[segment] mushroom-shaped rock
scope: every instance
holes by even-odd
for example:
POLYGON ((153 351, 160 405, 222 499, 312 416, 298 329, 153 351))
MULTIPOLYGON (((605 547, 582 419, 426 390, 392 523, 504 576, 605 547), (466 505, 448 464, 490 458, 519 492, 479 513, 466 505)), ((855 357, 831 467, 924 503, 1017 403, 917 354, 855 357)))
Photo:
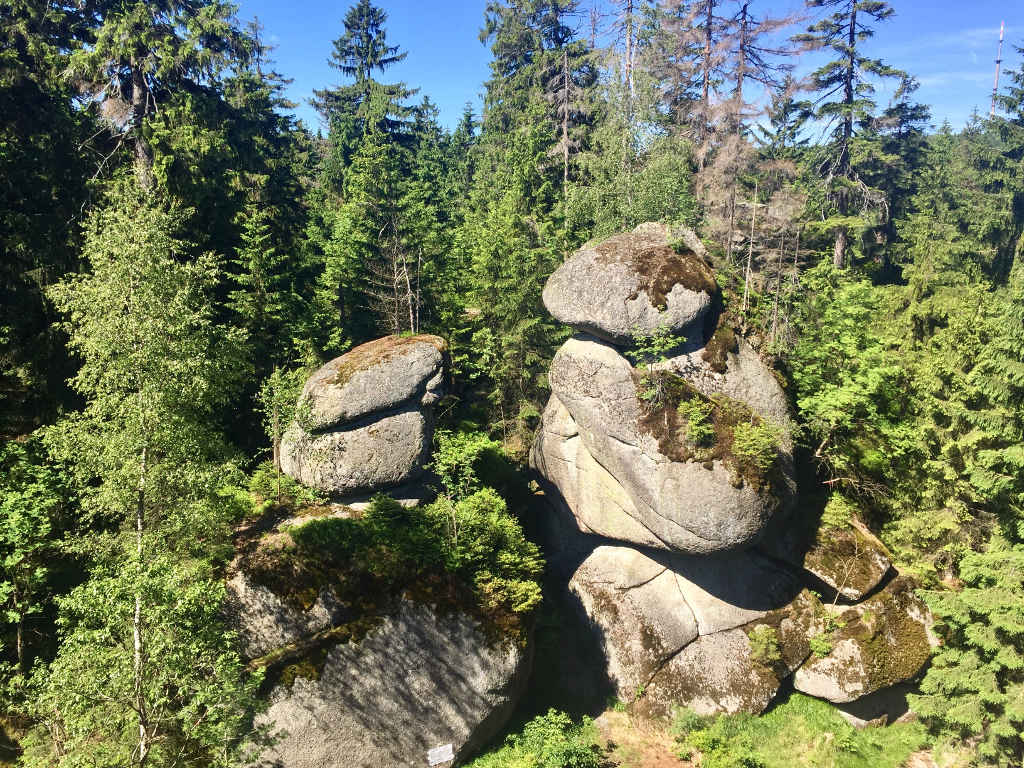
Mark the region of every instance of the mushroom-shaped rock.
POLYGON ((285 473, 307 485, 340 496, 398 486, 419 477, 428 454, 433 434, 433 406, 444 392, 445 341, 435 336, 422 335, 409 337, 390 336, 360 346, 322 366, 307 381, 297 407, 297 417, 284 434, 281 447, 281 466, 285 473))
POLYGON ((838 628, 822 636, 826 654, 811 656, 794 674, 794 686, 798 691, 836 703, 850 702, 880 689, 914 678, 925 665, 936 642, 930 631, 930 614, 921 600, 913 594, 911 582, 897 577, 877 595, 855 606, 842 609, 835 621, 838 628))
MULTIPOLYGON (((594 338, 577 337, 566 342, 554 357, 549 374, 553 395, 565 410, 564 415, 556 405, 547 412, 554 420, 549 428, 547 417, 534 452, 534 464, 561 492, 582 528, 635 543, 693 553, 714 553, 751 545, 780 504, 785 492, 773 487, 787 485, 788 479, 752 483, 721 455, 706 459, 684 455, 671 420, 676 418, 672 408, 654 414, 640 402, 637 373, 613 347, 594 338)), ((774 463, 784 475, 786 469, 782 462, 774 463)))
POLYGON ((711 306, 717 287, 712 270, 704 261, 699 240, 691 233, 678 237, 685 243, 678 251, 669 244, 674 235, 664 225, 650 223, 641 225, 631 232, 617 235, 576 252, 552 274, 544 288, 542 297, 547 310, 559 321, 617 344, 630 344, 637 332, 648 333, 663 327, 680 334, 689 335, 711 306))
POLYGON ((800 602, 813 600, 788 573, 763 558, 746 554, 705 557, 675 555, 649 556, 635 549, 608 545, 596 548, 571 577, 570 588, 579 598, 590 622, 600 634, 610 677, 621 699, 631 701, 642 692, 640 703, 647 714, 668 714, 674 702, 704 711, 761 711, 778 688, 780 680, 807 657, 806 617, 812 613, 800 602), (771 627, 773 642, 787 649, 775 657, 762 659, 747 637, 748 628, 759 622, 771 627))

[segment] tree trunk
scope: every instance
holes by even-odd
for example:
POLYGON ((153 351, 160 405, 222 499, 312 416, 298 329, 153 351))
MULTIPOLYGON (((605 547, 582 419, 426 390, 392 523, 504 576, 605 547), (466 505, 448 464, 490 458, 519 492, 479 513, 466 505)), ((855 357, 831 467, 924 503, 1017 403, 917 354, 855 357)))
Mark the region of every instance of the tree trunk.
POLYGON ((18 617, 16 627, 16 641, 17 663, 19 671, 24 675, 26 671, 24 648, 24 612, 18 608, 21 602, 18 598, 17 593, 14 594, 15 606, 18 611, 18 617))
POLYGON ((853 130, 853 115, 852 108, 854 101, 854 83, 856 71, 856 59, 855 46, 857 41, 856 34, 857 2, 851 2, 848 36, 847 64, 844 80, 844 104, 843 137, 838 168, 840 177, 848 177, 850 168, 850 147, 853 130))
POLYGON ((758 187, 756 179, 755 182, 754 196, 752 201, 751 214, 751 219, 750 238, 748 246, 748 257, 746 267, 744 283, 743 310, 746 311, 748 307, 749 288, 752 266, 752 259, 756 214, 758 187))
POLYGON ((133 61, 131 66, 132 76, 131 100, 132 106, 132 123, 134 135, 135 163, 136 177, 140 186, 147 190, 151 188, 153 180, 152 174, 153 160, 151 149, 142 134, 142 128, 147 111, 148 95, 144 73, 133 61))
POLYGON ((845 266, 845 253, 847 246, 848 237, 845 228, 840 228, 836 234, 834 245, 833 260, 834 267, 842 270, 845 266))
POLYGON ((737 52, 738 56, 736 72, 736 81, 734 90, 735 108, 733 117, 736 142, 734 161, 730 173, 730 188, 729 223, 727 245, 727 263, 732 264, 733 236, 735 221, 735 206, 737 179, 739 167, 740 149, 742 145, 742 116, 747 38, 748 27, 747 22, 748 3, 744 3, 741 9, 740 35, 737 52))
POLYGON ((633 68, 634 68, 634 51, 633 8, 633 0, 625 0, 625 19, 624 19, 626 35, 626 79, 630 101, 635 97, 633 68))
POLYGON ((563 152, 563 201, 567 203, 567 194, 569 159, 569 148, 568 125, 570 97, 570 88, 567 50, 563 47, 563 59, 562 63, 563 71, 563 90, 562 138, 563 152))
MULTIPOLYGON (((136 591, 133 619, 133 664, 134 702, 138 723, 138 766, 144 765, 150 749, 145 697, 143 688, 144 682, 144 641, 142 621, 142 594, 136 591)), ((136 519, 136 554, 140 566, 143 560, 143 542, 147 449, 143 448, 141 459, 141 469, 137 488, 136 519)))

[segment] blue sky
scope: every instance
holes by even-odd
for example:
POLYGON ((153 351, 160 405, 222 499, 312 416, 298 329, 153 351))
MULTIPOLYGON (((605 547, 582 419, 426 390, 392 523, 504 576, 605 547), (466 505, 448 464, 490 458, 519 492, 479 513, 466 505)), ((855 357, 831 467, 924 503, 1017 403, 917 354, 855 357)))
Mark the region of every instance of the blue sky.
MULTIPOLYGON (((1007 22, 1003 66, 1019 67, 1021 58, 1012 45, 1024 45, 1024 3, 1020 0, 891 0, 897 15, 880 26, 868 49, 870 54, 914 74, 921 83, 918 98, 931 106, 936 125, 947 118, 954 127, 962 126, 973 108, 988 112, 1000 20, 1007 22)), ((479 112, 481 85, 488 75, 489 50, 477 40, 486 0, 375 0, 388 13, 387 30, 389 41, 408 52, 407 59, 389 70, 388 77, 418 88, 439 106, 443 124, 453 127, 468 99, 479 112)), ((341 82, 340 74, 326 64, 335 38, 342 32, 342 19, 350 3, 321 0, 238 0, 240 17, 247 20, 257 16, 264 27, 266 41, 276 47, 274 54, 280 73, 294 80, 287 95, 299 105, 295 111, 314 131, 320 122, 308 102, 313 90, 341 82)), ((752 7, 759 13, 769 12, 780 14, 802 8, 800 0, 755 0, 752 7)), ((813 67, 813 55, 798 63, 798 73, 813 67)), ((588 8, 591 0, 581 0, 581 5, 588 8)), ((886 93, 881 92, 879 102, 886 101, 886 93)))

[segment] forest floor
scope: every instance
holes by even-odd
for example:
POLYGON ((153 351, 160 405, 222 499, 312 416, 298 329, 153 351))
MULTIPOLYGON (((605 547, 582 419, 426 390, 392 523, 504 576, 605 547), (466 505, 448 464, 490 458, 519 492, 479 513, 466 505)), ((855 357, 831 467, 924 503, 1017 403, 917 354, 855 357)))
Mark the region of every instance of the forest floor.
POLYGON ((677 743, 666 724, 660 724, 638 719, 623 711, 607 710, 594 720, 610 764, 619 768, 682 768, 693 764, 682 760, 676 755, 677 743))

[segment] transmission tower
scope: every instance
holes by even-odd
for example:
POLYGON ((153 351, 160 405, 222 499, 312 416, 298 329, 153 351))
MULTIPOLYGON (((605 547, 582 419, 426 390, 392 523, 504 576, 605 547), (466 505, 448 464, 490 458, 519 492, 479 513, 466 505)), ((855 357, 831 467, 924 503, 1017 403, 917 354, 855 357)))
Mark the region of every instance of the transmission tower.
POLYGON ((1005 22, 1001 22, 998 50, 997 54, 994 81, 990 111, 990 118, 995 117, 995 112, 997 97, 1000 72, 1000 68, 1002 60, 1002 49, 1004 37, 1004 32, 1005 22))

